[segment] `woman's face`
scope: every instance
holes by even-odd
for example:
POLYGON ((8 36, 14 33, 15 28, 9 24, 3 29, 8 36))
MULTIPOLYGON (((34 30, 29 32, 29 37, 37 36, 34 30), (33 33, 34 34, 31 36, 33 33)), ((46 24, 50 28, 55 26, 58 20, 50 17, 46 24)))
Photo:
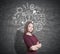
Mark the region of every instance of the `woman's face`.
POLYGON ((33 24, 31 22, 28 26, 28 32, 33 32, 33 24))

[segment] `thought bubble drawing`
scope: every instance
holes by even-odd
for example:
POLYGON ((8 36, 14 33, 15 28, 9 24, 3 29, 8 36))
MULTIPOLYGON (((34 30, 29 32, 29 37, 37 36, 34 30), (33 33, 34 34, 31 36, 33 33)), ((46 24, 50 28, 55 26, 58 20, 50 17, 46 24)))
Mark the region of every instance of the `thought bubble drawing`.
POLYGON ((24 26, 27 21, 32 21, 34 24, 34 28, 35 32, 40 31, 44 28, 43 27, 46 23, 46 17, 44 11, 45 10, 40 7, 35 5, 36 4, 31 4, 25 3, 27 4, 23 4, 21 7, 17 7, 16 12, 13 17, 13 21, 14 25, 18 26, 17 27, 17 30, 21 30, 23 33, 24 29, 24 26))

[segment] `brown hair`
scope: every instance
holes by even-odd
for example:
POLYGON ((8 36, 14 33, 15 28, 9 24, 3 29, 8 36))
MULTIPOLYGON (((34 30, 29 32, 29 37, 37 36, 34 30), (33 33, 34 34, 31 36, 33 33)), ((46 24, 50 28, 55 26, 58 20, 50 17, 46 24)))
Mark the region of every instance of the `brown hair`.
POLYGON ((24 33, 28 32, 28 26, 31 22, 33 25, 33 21, 27 21, 25 24, 24 29, 24 33))

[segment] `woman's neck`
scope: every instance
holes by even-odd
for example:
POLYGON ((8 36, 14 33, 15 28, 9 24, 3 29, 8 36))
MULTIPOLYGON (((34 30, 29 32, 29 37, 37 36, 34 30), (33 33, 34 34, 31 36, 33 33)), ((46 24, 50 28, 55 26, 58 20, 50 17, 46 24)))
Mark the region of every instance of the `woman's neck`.
POLYGON ((27 31, 26 35, 32 36, 32 33, 28 32, 27 31))

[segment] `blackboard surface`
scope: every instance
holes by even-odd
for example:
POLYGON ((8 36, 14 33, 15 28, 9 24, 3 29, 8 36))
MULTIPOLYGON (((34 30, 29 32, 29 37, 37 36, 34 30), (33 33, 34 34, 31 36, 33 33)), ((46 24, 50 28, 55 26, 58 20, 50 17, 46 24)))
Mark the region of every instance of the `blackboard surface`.
POLYGON ((25 2, 32 3, 33 3, 40 6, 41 7, 42 7, 47 10, 45 11, 46 15, 46 20, 47 18, 46 24, 40 32, 36 32, 35 34, 37 38, 41 41, 42 45, 42 48, 38 50, 38 54, 59 54, 60 52, 60 4, 58 0, 28 0, 30 1, 26 0, 0 0, 0 54, 25 54, 26 53, 26 49, 22 36, 23 38, 23 34, 20 30, 16 30, 16 26, 12 24, 12 17, 15 12, 16 8, 20 6, 23 6, 21 5, 27 3, 25 2))

